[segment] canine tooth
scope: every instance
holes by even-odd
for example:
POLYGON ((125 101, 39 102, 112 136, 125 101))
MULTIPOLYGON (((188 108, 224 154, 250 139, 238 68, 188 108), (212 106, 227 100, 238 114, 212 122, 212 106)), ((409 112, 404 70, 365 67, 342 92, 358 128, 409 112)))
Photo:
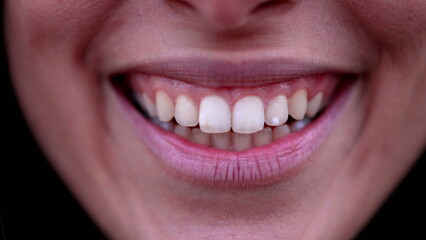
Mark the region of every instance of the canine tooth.
POLYGON ((305 89, 303 89, 298 91, 294 94, 293 95, 289 101, 288 112, 289 110, 289 115, 291 115, 295 120, 299 120, 303 119, 306 113, 307 107, 307 93, 305 89))
POLYGON ((259 131, 263 129, 265 119, 264 108, 262 100, 258 97, 252 96, 248 96, 239 100, 234 106, 232 116, 232 128, 234 132, 241 133, 253 133, 259 131))
POLYGON ((230 109, 226 101, 222 98, 218 96, 212 95, 210 96, 204 97, 200 103, 199 118, 199 124, 202 131, 206 133, 221 133, 230 131, 231 127, 231 114, 230 109))
POLYGON ((256 146, 260 146, 268 144, 272 142, 272 129, 268 127, 267 127, 262 130, 258 132, 254 133, 253 140, 254 145, 256 146))
POLYGON ((309 101, 307 108, 307 116, 311 118, 315 116, 317 114, 320 109, 322 101, 323 95, 323 93, 321 92, 319 93, 317 93, 315 97, 309 101))
POLYGON ((192 128, 191 139, 193 142, 207 146, 210 146, 210 134, 203 132, 198 128, 194 128, 193 130, 192 128))
POLYGON ((274 141, 279 139, 288 134, 292 132, 291 131, 290 127, 286 124, 279 126, 275 128, 274 127, 273 134, 273 139, 274 141))
POLYGON ((149 97, 146 93, 143 93, 141 98, 142 100, 143 106, 147 112, 150 116, 151 117, 156 117, 157 115, 156 107, 154 103, 149 97))
POLYGON ((177 97, 176 101, 175 112, 174 113, 176 122, 180 125, 185 126, 190 126, 192 127, 197 125, 198 123, 198 109, 192 100, 184 95, 181 95, 177 97))
POLYGON ((251 134, 247 134, 233 133, 232 135, 233 141, 233 145, 234 151, 242 151, 248 149, 252 147, 252 136, 251 134))
POLYGON ((173 101, 169 96, 169 95, 164 92, 160 91, 159 91, 157 92, 156 93, 156 107, 158 118, 162 121, 167 122, 173 119, 174 115, 174 109, 175 107, 173 101))
POLYGON ((175 133, 180 136, 188 140, 190 140, 191 136, 191 129, 187 127, 182 126, 177 124, 174 129, 174 133, 175 133))
POLYGON ((216 134, 212 134, 212 147, 215 148, 224 150, 228 150, 231 144, 230 133, 220 133, 216 134))
POLYGON ((287 121, 288 117, 288 102, 287 98, 283 95, 282 95, 275 97, 269 104, 266 111, 265 121, 267 125, 272 126, 278 126, 283 124, 287 121))
POLYGON ((301 130, 307 126, 311 121, 310 119, 306 118, 302 120, 294 121, 290 126, 291 132, 296 132, 301 130))

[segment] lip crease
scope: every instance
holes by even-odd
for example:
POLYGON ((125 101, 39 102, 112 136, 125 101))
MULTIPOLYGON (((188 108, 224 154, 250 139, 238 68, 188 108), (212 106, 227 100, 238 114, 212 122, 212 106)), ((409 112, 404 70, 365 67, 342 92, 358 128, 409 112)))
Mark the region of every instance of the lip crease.
MULTIPOLYGON (((300 131, 291 133, 283 138, 266 145, 239 152, 227 151, 212 148, 191 142, 175 134, 161 129, 143 117, 121 91, 115 91, 118 101, 141 139, 159 159, 159 163, 170 173, 180 178, 206 186, 240 188, 263 186, 278 182, 293 174, 298 169, 309 161, 310 157, 330 133, 350 94, 356 75, 335 74, 339 76, 340 83, 331 102, 322 114, 310 124, 300 131)), ((255 71, 268 64, 253 63, 246 65, 237 65, 215 62, 208 62, 207 66, 198 63, 192 72, 189 67, 171 69, 179 65, 186 66, 192 60, 180 62, 174 65, 170 62, 160 65, 152 64, 136 68, 138 70, 151 75, 168 73, 167 77, 179 80, 185 78, 185 82, 200 85, 200 81, 208 85, 221 86, 226 85, 225 79, 220 77, 233 76, 230 81, 233 87, 240 84, 254 86, 263 85, 272 82, 295 80, 293 76, 301 77, 308 76, 308 72, 315 74, 331 74, 319 71, 323 68, 310 67, 298 72, 295 69, 301 69, 301 65, 294 65, 290 67, 284 63, 278 70, 266 73, 265 70, 255 71), (249 81, 243 76, 251 76, 247 79, 254 79, 249 81), (216 68, 225 65, 224 69, 216 68), (260 80, 262 76, 267 80, 260 80), (230 71, 236 66, 235 71, 230 71)), ((136 71, 134 67, 131 71, 136 71)))

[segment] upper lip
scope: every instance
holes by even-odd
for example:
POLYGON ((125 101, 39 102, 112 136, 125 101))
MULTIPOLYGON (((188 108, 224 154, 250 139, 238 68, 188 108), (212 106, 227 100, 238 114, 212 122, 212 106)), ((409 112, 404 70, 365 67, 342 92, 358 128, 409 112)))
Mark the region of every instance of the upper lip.
POLYGON ((129 66, 123 68, 113 74, 129 74, 136 73, 160 76, 181 81, 199 86, 215 88, 222 87, 252 87, 292 80, 313 75, 328 74, 351 74, 355 72, 351 69, 340 66, 334 66, 330 64, 322 64, 310 63, 302 61, 276 58, 272 59, 262 60, 257 59, 253 60, 245 60, 241 61, 231 60, 200 58, 195 57, 193 58, 177 58, 146 62, 141 64, 136 64, 129 66))

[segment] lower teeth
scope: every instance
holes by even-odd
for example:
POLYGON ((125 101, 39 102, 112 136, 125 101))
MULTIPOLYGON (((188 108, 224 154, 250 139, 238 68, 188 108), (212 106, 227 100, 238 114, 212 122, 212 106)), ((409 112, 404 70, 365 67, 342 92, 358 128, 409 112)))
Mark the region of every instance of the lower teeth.
POLYGON ((306 126, 312 122, 312 119, 308 118, 304 118, 304 119, 292 122, 290 125, 291 132, 296 132, 301 130, 306 127, 306 126))
POLYGON ((254 147, 261 146, 271 143, 293 132, 299 131, 303 129, 312 122, 312 119, 308 118, 307 117, 301 120, 295 120, 290 123, 275 127, 266 127, 262 130, 258 132, 250 134, 243 134, 232 132, 212 134, 202 132, 199 127, 192 127, 192 128, 181 126, 174 121, 164 122, 160 121, 157 117, 153 118, 149 118, 152 123, 161 128, 169 132, 173 132, 178 135, 188 140, 205 146, 223 150, 234 151, 243 151, 254 147))

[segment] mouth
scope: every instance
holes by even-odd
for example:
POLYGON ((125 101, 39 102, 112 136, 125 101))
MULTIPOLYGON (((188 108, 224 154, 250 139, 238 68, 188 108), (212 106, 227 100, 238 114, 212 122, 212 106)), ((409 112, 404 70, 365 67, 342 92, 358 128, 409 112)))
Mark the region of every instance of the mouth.
POLYGON ((110 77, 119 100, 139 136, 170 173, 180 178, 205 185, 232 187, 249 187, 269 185, 277 182, 295 173, 310 157, 332 131, 334 124, 348 97, 350 90, 358 78, 356 74, 303 66, 297 64, 289 68, 289 64, 271 63, 267 64, 237 63, 198 63, 197 68, 187 62, 173 62, 164 68, 159 64, 122 71, 110 77))

